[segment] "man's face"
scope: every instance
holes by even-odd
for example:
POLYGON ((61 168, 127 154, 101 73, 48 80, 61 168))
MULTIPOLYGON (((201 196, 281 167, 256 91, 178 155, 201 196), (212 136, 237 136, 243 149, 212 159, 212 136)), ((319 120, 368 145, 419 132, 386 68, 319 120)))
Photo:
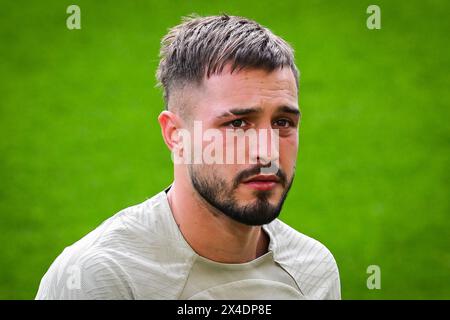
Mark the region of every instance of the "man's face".
MULTIPOLYGON (((227 68, 220 74, 204 79, 203 83, 192 96, 194 106, 191 106, 191 124, 195 121, 201 124, 202 133, 214 131, 220 133, 224 139, 216 139, 215 143, 216 151, 202 155, 223 153, 224 163, 211 163, 189 164, 188 168, 192 184, 197 193, 213 207, 236 221, 249 225, 260 225, 268 223, 277 217, 294 177, 298 145, 298 126, 300 118, 296 81, 290 68, 286 67, 269 72, 257 69, 245 69, 231 74, 227 68), (237 153, 244 157, 244 161, 238 161, 237 153), (256 143, 250 143, 249 139, 257 137, 256 143), (252 135, 245 135, 245 133, 257 133, 252 135)), ((211 140, 202 142, 202 149, 212 145, 211 140)), ((191 126, 192 134, 199 134, 195 130, 191 126)))

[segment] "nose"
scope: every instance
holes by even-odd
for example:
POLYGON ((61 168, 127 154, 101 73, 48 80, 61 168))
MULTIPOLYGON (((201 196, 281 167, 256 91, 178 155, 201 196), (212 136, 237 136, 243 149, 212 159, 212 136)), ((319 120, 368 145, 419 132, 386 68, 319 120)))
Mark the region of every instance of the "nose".
POLYGON ((252 163, 257 163, 263 166, 263 168, 270 170, 274 170, 274 168, 278 168, 279 156, 279 133, 278 129, 272 129, 274 128, 267 129, 263 128, 258 130, 257 141, 257 147, 250 151, 250 155, 252 163))

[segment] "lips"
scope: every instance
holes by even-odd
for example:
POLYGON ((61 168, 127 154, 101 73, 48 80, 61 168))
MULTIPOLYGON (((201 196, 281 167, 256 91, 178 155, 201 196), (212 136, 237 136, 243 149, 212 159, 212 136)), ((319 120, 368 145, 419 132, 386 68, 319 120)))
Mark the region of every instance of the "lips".
POLYGON ((280 181, 280 180, 277 176, 273 175, 258 175, 244 181, 243 182, 245 185, 253 189, 260 190, 270 190, 274 188, 280 181))
POLYGON ((273 175, 258 175, 244 181, 244 183, 253 182, 279 182, 280 179, 277 176, 273 175))

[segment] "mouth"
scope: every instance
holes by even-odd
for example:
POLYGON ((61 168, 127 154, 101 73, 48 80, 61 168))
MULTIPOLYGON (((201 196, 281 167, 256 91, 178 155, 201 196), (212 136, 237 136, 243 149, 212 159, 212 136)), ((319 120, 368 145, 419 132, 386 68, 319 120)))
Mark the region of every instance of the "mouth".
POLYGON ((241 182, 245 185, 250 188, 257 190, 265 191, 274 189, 280 182, 280 180, 277 176, 273 175, 258 175, 241 182))

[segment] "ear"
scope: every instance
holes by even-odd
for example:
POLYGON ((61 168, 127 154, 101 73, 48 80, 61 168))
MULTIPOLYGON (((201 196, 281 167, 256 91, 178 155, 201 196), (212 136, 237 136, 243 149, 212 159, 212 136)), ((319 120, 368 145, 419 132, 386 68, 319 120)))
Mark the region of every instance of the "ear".
POLYGON ((168 147, 171 152, 176 148, 179 147, 181 142, 177 132, 180 127, 181 129, 181 119, 177 115, 172 112, 168 111, 162 111, 158 117, 158 121, 160 125, 162 134, 164 141, 168 147))

